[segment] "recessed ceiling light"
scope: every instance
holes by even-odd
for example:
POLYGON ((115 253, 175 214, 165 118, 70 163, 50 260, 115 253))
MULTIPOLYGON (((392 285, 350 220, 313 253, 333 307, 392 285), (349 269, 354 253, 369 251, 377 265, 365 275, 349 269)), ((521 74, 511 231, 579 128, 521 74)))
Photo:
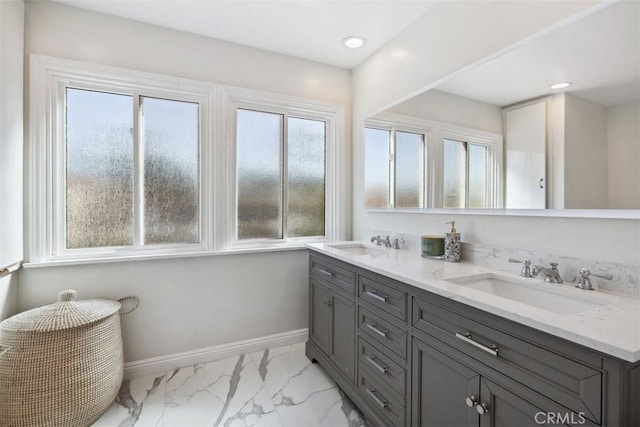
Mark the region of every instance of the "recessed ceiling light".
POLYGON ((364 37, 356 36, 349 36, 342 40, 343 45, 349 48, 353 48, 353 49, 362 47, 366 43, 366 39, 364 37))
POLYGON ((551 89, 563 89, 568 87, 572 85, 572 83, 570 82, 560 82, 562 83, 557 83, 550 86, 551 89))

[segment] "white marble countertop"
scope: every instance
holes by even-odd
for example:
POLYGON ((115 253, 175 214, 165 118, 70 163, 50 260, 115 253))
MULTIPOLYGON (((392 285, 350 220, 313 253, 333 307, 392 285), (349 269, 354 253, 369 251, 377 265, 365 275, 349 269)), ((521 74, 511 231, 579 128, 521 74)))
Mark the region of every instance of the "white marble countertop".
POLYGON ((523 278, 518 275, 519 266, 513 265, 513 271, 503 271, 475 265, 467 262, 453 263, 422 258, 417 251, 379 248, 367 243, 353 242, 307 243, 309 249, 352 264, 433 293, 491 313, 618 358, 632 362, 640 361, 640 298, 616 293, 601 291, 586 291, 575 288, 573 284, 547 284, 540 278, 523 278), (488 275, 518 283, 514 286, 534 287, 557 296, 568 309, 562 313, 529 305, 498 296, 490 292, 470 288, 463 284, 458 284, 448 280, 469 276, 488 275), (378 250, 373 254, 356 254, 334 247, 343 244, 361 244, 378 250))

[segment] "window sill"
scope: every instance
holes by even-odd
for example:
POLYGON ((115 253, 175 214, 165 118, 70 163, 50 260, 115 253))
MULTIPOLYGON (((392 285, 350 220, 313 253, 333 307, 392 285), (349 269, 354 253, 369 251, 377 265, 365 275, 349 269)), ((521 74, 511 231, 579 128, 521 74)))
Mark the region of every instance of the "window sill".
POLYGON ((299 243, 269 247, 257 247, 232 249, 213 252, 209 251, 205 252, 197 252, 166 254, 156 254, 134 255, 94 258, 89 258, 65 259, 37 262, 27 262, 22 265, 24 269, 54 267, 63 266, 86 265, 95 264, 112 263, 166 259, 192 258, 233 255, 260 253, 291 251, 306 250, 306 243, 299 243))

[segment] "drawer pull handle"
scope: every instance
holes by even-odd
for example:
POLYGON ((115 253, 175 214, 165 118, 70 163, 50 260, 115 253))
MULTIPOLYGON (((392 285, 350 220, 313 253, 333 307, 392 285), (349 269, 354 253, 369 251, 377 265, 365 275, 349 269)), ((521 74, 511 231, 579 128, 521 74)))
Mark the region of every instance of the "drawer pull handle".
POLYGON ((388 301, 389 297, 380 295, 375 291, 365 291, 365 293, 371 297, 376 299, 382 302, 388 303, 388 301))
POLYGON ((372 365, 377 369, 383 373, 386 374, 388 370, 388 366, 385 366, 381 365, 376 361, 377 359, 378 358, 374 357, 365 356, 369 363, 372 365))
POLYGON ((377 393, 376 389, 371 389, 364 387, 367 392, 371 397, 380 407, 385 408, 389 405, 387 400, 382 400, 375 394, 377 393))
POLYGON ((370 324, 366 322, 365 321, 364 325, 377 334, 385 338, 389 337, 388 336, 388 332, 387 331, 383 331, 379 329, 378 329, 376 324, 370 324))
POLYGON ((325 304, 330 307, 333 304, 331 300, 329 299, 330 300, 325 300, 324 303, 325 304))
POLYGON ((460 339, 490 354, 497 357, 498 355, 498 348, 496 347, 490 348, 473 340, 470 334, 464 334, 456 333, 455 336, 460 339))
POLYGON ((319 273, 326 276, 333 277, 334 275, 334 273, 330 271, 323 269, 314 267, 314 271, 315 270, 319 273))

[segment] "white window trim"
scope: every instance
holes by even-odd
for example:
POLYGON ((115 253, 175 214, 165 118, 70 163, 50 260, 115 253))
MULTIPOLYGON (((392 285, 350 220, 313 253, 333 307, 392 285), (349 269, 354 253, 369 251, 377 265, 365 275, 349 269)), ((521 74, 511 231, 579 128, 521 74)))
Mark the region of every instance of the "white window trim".
POLYGON ((487 157, 488 165, 487 176, 488 190, 487 199, 489 203, 488 209, 493 209, 502 207, 503 181, 502 175, 503 165, 503 140, 502 135, 491 133, 469 128, 447 124, 439 127, 438 132, 438 138, 434 148, 434 156, 437 162, 437 166, 435 172, 436 176, 434 183, 436 186, 434 206, 442 206, 444 189, 443 188, 443 181, 444 167, 443 162, 444 150, 443 145, 444 139, 450 139, 463 141, 470 143, 487 147, 487 157))
MULTIPOLYGON (((395 209, 395 151, 396 147, 395 134, 397 131, 424 135, 423 145, 422 168, 422 207, 426 207, 430 206, 432 194, 431 186, 427 184, 430 182, 434 167, 432 151, 433 140, 438 123, 433 121, 390 113, 381 113, 372 118, 366 120, 365 127, 387 130, 391 132, 390 137, 390 149, 391 153, 389 169, 390 175, 390 191, 389 198, 390 204, 389 208, 395 209)), ((363 170, 366 165, 363 165, 363 170)))
MULTIPOLYGON (((442 206, 443 194, 443 150, 442 143, 444 138, 460 139, 472 143, 487 146, 490 167, 487 181, 491 183, 488 198, 491 204, 489 208, 498 208, 503 206, 503 181, 502 177, 503 163, 503 135, 422 118, 392 113, 381 113, 365 121, 365 127, 392 130, 392 136, 395 130, 424 134, 426 141, 424 165, 424 204, 420 209, 432 209, 436 206, 442 206)), ((391 205, 388 209, 400 210, 404 209, 413 210, 418 208, 396 208, 391 205)), ((361 189, 364 195, 364 188, 366 184, 363 179, 361 189)), ((392 174, 390 186, 394 186, 394 179, 392 174)), ((363 156, 362 171, 366 167, 363 156)), ((378 210, 385 208, 367 208, 378 210)))
POLYGON ((336 104, 305 100, 288 96, 230 87, 223 89, 223 96, 225 107, 225 140, 229 141, 229 147, 227 151, 225 176, 228 183, 225 187, 227 191, 225 212, 220 212, 226 219, 224 223, 224 235, 219 235, 215 247, 225 250, 233 250, 268 246, 272 247, 292 245, 298 245, 302 243, 345 239, 344 229, 345 219, 344 209, 346 202, 343 191, 345 180, 345 152, 343 140, 345 134, 344 115, 344 107, 336 104), (244 241, 235 239, 235 231, 237 226, 236 147, 236 112, 238 108, 282 114, 286 117, 299 117, 326 121, 325 213, 325 236, 307 237, 291 237, 284 239, 253 239, 244 241))
POLYGON ((327 145, 326 206, 326 240, 340 240, 345 238, 347 204, 346 195, 346 180, 345 111, 344 106, 319 101, 252 90, 107 66, 32 54, 30 60, 29 121, 28 125, 26 205, 27 211, 25 248, 29 265, 57 265, 137 259, 211 255, 218 253, 240 253, 248 251, 299 248, 309 239, 291 239, 286 242, 260 242, 240 247, 231 244, 229 224, 233 193, 230 187, 235 181, 235 171, 231 162, 235 155, 235 140, 230 138, 230 109, 227 104, 235 99, 308 111, 322 111, 331 117, 333 128, 327 139, 333 141, 327 145), (185 100, 198 100, 200 104, 200 214, 201 244, 177 245, 155 245, 151 247, 134 248, 128 247, 73 250, 60 251, 60 224, 55 223, 60 214, 60 206, 54 206, 56 191, 60 192, 60 176, 54 165, 56 126, 56 91, 65 80, 109 91, 118 86, 128 91, 185 100))

